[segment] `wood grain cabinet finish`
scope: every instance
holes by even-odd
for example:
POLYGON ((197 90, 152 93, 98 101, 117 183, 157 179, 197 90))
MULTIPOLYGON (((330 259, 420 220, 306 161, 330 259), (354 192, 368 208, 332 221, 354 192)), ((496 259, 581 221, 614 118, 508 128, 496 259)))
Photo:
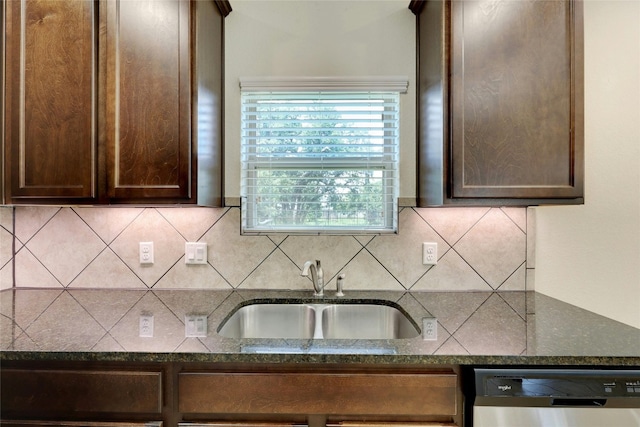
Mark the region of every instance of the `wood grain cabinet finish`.
POLYGON ((152 198, 189 199, 191 194, 191 152, 190 27, 190 2, 176 0, 137 0, 133 1, 112 1, 102 3, 106 20, 102 21, 106 36, 106 119, 108 194, 111 199, 145 199, 152 198))
POLYGON ((96 173, 97 139, 95 124, 97 119, 96 84, 97 35, 94 24, 97 14, 93 1, 71 1, 41 0, 37 1, 10 1, 6 3, 6 42, 5 130, 7 171, 5 177, 5 190, 15 201, 46 197, 80 199, 93 199, 96 195, 96 173))
POLYGON ((144 372, 85 370, 45 370, 9 369, 3 368, 1 375, 1 406, 2 416, 12 418, 12 414, 23 415, 28 414, 31 419, 58 417, 62 419, 83 414, 106 414, 110 416, 117 414, 161 414, 163 408, 162 389, 162 372, 144 372))
POLYGON ((344 373, 335 372, 317 373, 273 373, 265 372, 239 373, 183 373, 179 374, 178 395, 178 410, 183 413, 256 414, 308 414, 366 416, 424 416, 435 415, 452 416, 457 414, 457 376, 453 373, 424 374, 344 373))
POLYGON ((420 205, 455 203, 510 204, 581 203, 583 199, 584 152, 583 117, 583 51, 582 4, 580 0, 546 1, 501 1, 468 0, 464 1, 411 2, 418 17, 420 85, 419 127, 420 205))
POLYGON ((222 30, 224 15, 231 11, 227 1, 204 2, 177 0, 94 1, 88 0, 24 0, 6 2, 6 48, 5 199, 7 203, 63 204, 68 203, 193 203, 197 201, 198 176, 203 176, 203 199, 206 205, 221 205, 222 30), (211 132, 199 131, 198 122, 206 123, 211 132), (200 172, 197 163, 198 150, 204 153, 200 172))

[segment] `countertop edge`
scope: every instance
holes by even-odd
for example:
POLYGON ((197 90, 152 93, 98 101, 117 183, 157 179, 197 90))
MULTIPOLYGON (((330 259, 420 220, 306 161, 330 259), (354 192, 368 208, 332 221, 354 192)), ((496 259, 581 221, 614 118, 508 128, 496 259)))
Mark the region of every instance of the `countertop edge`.
POLYGON ((48 352, 26 351, 2 351, 0 355, 0 362, 29 361, 68 362, 106 362, 151 363, 189 363, 280 364, 284 363, 307 364, 358 364, 426 366, 435 365, 521 365, 554 366, 605 366, 640 367, 640 357, 636 356, 552 356, 474 355, 373 355, 351 354, 238 354, 206 353, 155 353, 133 352, 48 352))

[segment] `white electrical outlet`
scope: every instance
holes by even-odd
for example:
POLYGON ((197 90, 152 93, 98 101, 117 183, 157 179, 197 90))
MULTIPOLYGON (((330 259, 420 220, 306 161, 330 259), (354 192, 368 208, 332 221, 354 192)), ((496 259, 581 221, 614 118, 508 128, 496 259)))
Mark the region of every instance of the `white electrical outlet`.
POLYGON ((185 337, 207 337, 207 316, 203 315, 185 315, 185 337))
POLYGON ((154 247, 153 242, 139 242, 139 260, 140 264, 154 264, 154 247))
POLYGON ((423 329, 423 340, 428 341, 433 341, 437 340, 437 319, 434 317, 427 317, 422 319, 423 329))
POLYGON ((185 242, 185 264, 207 264, 207 242, 185 242))
POLYGON ((436 265, 438 257, 437 248, 437 243, 429 242, 423 242, 423 248, 422 261, 424 265, 436 265))
POLYGON ((139 323, 139 336, 148 338, 153 337, 154 329, 154 319, 153 315, 145 314, 140 316, 139 323))

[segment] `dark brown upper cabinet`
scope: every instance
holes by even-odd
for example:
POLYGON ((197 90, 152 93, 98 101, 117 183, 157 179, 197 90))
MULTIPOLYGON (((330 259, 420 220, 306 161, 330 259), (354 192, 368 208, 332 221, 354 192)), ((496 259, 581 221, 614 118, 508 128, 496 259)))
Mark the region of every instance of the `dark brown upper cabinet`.
POLYGON ((5 19, 6 34, 5 143, 5 202, 17 204, 146 203, 195 203, 202 198, 210 205, 220 205, 222 200, 221 167, 214 162, 221 162, 222 96, 222 40, 224 16, 230 12, 229 2, 166 0, 104 1, 29 0, 6 2, 5 19), (198 176, 210 186, 198 194, 198 176), (202 132, 197 123, 204 123, 216 132, 202 132))
POLYGON ((581 1, 454 1, 426 0, 411 2, 410 7, 417 17, 418 83, 418 205, 423 206, 446 205, 526 205, 583 203, 584 169, 583 21, 581 1))

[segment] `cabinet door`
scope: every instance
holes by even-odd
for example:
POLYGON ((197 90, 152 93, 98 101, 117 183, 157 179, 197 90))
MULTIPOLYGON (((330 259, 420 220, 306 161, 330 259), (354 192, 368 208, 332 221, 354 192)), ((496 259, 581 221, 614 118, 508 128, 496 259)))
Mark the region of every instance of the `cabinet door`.
POLYGON ((116 0, 103 3, 101 23, 105 28, 104 42, 106 61, 106 119, 105 123, 108 197, 116 201, 184 200, 191 196, 191 137, 190 2, 177 0, 142 0, 124 1, 116 0))
POLYGON ((577 1, 507 1, 493 2, 468 0, 451 2, 451 128, 452 184, 450 190, 453 198, 581 198, 583 191, 582 92, 581 7, 577 1))
POLYGON ((42 200, 46 198, 60 203, 66 200, 76 201, 94 198, 96 189, 95 176, 97 137, 95 132, 96 110, 96 85, 95 74, 97 35, 93 25, 96 14, 93 1, 73 0, 26 0, 6 2, 6 67, 5 106, 6 110, 5 143, 6 152, 5 189, 8 201, 16 203, 42 200))
POLYGON ((88 419, 109 415, 123 414, 147 417, 150 413, 160 417, 163 408, 162 393, 162 372, 143 372, 108 370, 60 370, 3 368, 1 374, 1 398, 2 416, 6 419, 36 420, 41 419, 65 419, 81 417, 88 419))
POLYGON ((458 413, 457 390, 457 377, 455 373, 425 374, 337 373, 278 373, 274 372, 228 373, 195 373, 181 372, 178 379, 178 408, 181 413, 250 414, 297 414, 344 415, 372 417, 377 416, 419 417, 432 416, 454 416, 458 413))

